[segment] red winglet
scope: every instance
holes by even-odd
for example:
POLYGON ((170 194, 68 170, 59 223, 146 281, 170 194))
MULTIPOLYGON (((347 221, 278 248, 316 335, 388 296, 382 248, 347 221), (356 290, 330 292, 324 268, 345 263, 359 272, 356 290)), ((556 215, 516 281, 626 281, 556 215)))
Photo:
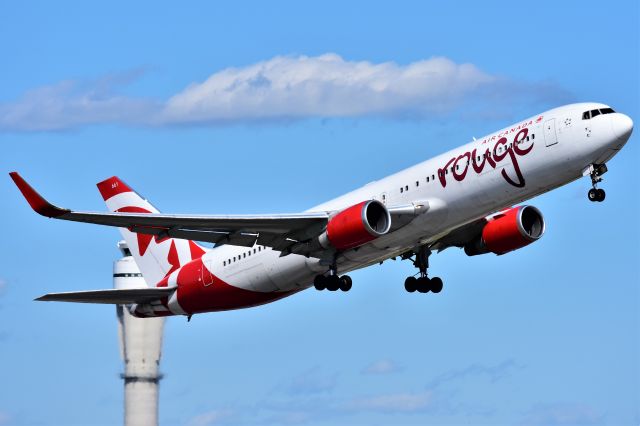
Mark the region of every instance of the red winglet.
POLYGON ((58 217, 71 211, 67 209, 63 209, 51 204, 46 200, 36 191, 16 172, 11 172, 10 175, 14 182, 34 211, 41 215, 48 217, 58 217))
POLYGON ((96 184, 105 202, 112 197, 121 193, 128 192, 134 192, 129 186, 116 176, 114 176, 96 184))

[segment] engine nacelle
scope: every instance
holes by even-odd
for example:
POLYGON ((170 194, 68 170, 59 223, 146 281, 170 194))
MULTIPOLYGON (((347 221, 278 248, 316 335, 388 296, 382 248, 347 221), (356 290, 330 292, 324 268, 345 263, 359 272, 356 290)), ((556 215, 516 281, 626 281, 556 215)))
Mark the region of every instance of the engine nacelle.
POLYGON ((464 247, 465 253, 470 256, 491 252, 500 255, 504 254, 523 247, 539 239, 543 234, 545 230, 545 224, 544 219, 541 213, 537 208, 530 206, 521 206, 510 209, 491 219, 484 227, 480 236, 468 244, 464 247))
POLYGON ((358 247, 379 237, 387 233, 391 226, 391 218, 389 213, 385 206, 381 202, 374 200, 368 200, 345 209, 330 218, 325 232, 319 236, 319 244, 324 248, 332 247, 338 250, 346 250, 358 247))

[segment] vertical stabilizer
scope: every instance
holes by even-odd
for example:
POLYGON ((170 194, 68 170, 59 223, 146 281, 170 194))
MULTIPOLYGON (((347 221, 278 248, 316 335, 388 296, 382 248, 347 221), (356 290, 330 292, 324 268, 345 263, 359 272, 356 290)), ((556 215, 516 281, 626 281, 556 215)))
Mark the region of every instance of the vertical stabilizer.
MULTIPOLYGON (((205 253, 205 249, 192 241, 180 239, 166 238, 160 238, 150 235, 134 233, 124 228, 119 228, 148 286, 154 286, 166 276, 190 261, 200 257, 205 253)), ((115 176, 96 184, 110 212, 147 213, 158 213, 158 210, 121 180, 115 176)))

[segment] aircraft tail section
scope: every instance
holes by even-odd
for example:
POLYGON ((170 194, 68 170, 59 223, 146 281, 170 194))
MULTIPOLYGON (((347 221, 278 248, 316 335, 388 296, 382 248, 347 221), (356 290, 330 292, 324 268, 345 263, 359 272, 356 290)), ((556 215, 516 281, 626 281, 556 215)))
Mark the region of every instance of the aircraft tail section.
MULTIPOLYGON (((119 228, 148 286, 153 287, 162 279, 193 259, 197 259, 205 253, 205 249, 192 240, 176 239, 148 233, 140 233, 124 228, 119 228)), ((157 209, 117 177, 114 176, 96 184, 110 212, 121 212, 147 214, 152 213, 158 213, 157 209)), ((154 230, 143 229, 147 232, 154 230)))

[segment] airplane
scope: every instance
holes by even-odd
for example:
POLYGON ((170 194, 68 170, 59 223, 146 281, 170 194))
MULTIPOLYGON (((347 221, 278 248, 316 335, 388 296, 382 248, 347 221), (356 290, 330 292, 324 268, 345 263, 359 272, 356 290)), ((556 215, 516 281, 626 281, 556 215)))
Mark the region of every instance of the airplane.
POLYGON ((357 189, 302 213, 257 215, 197 215, 163 214, 116 176, 96 184, 110 212, 83 212, 57 207, 43 198, 16 171, 9 174, 34 211, 45 217, 119 227, 148 287, 136 289, 114 289, 45 294, 35 300, 117 304, 125 305, 132 315, 143 318, 184 314, 190 321, 192 314, 247 308, 275 301, 312 287, 318 290, 349 291, 353 281, 346 273, 397 257, 412 261, 418 272, 407 278, 404 285, 407 292, 438 293, 444 288, 442 278, 428 276, 430 254, 452 247, 462 248, 468 256, 490 253, 503 255, 537 241, 546 232, 543 214, 534 206, 517 204, 584 177, 590 176, 589 201, 598 202, 605 200, 605 191, 598 187, 607 168, 606 163, 617 154, 630 138, 634 124, 629 117, 602 103, 577 103, 559 107, 526 119, 455 149, 357 189), (214 243, 213 248, 204 247, 197 242, 214 243))

